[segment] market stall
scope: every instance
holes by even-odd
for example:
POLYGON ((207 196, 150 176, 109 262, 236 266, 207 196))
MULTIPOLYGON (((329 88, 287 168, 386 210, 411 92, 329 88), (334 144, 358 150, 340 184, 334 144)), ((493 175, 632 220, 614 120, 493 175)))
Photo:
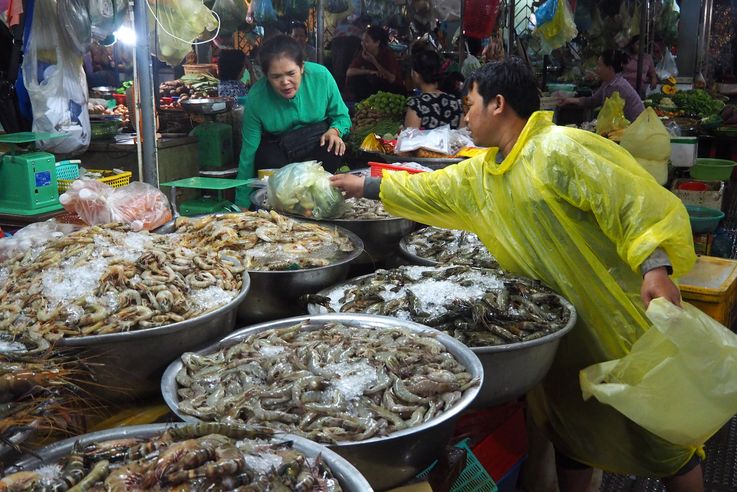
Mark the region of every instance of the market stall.
MULTIPOLYGON (((185 75, 161 82, 150 56, 181 62, 192 46, 209 46, 219 31, 242 27, 247 16, 278 18, 288 6, 259 4, 255 13, 244 2, 187 2, 135 2, 133 23, 139 36, 134 80, 59 97, 84 100, 89 118, 64 122, 73 130, 0 135, 0 224, 14 236, 0 239, 0 400, 4 409, 0 435, 0 490, 187 488, 365 491, 412 485, 440 490, 513 491, 528 453, 529 392, 539 391, 561 350, 569 355, 591 315, 591 301, 570 284, 583 281, 605 301, 609 292, 637 297, 606 276, 627 275, 625 262, 598 271, 601 282, 579 278, 578 262, 596 261, 581 237, 563 261, 534 263, 527 254, 536 248, 552 258, 567 238, 550 210, 584 202, 570 226, 584 232, 607 197, 587 195, 589 184, 550 188, 535 196, 543 172, 525 181, 523 199, 511 187, 480 186, 470 172, 494 150, 479 146, 479 128, 404 128, 407 97, 383 91, 355 104, 348 142, 365 165, 341 174, 376 185, 384 201, 345 197, 317 161, 292 163, 239 182, 249 188, 251 210, 240 210, 225 196, 235 175, 244 99, 219 96, 213 64, 184 64, 185 75), (433 210, 421 224, 422 204, 408 206, 389 188, 416 175, 431 189, 432 176, 447 180, 434 190, 468 183, 467 191, 424 203, 433 210), (509 222, 481 230, 461 213, 487 215, 490 202, 509 209, 509 222), (499 266, 516 264, 526 275, 513 274, 499 266), (514 225, 531 205, 528 223, 514 225)), ((737 400, 725 380, 733 373, 737 311, 737 260, 702 256, 681 282, 682 298, 695 306, 674 313, 661 306, 638 341, 605 340, 619 351, 617 360, 596 361, 580 373, 584 397, 607 404, 657 436, 682 445, 702 444, 734 415, 737 400), (692 364, 678 379, 713 405, 703 418, 689 418, 687 405, 673 404, 670 421, 658 422, 649 406, 664 400, 639 397, 645 412, 621 404, 611 386, 637 392, 666 383, 638 357, 666 352, 664 367, 692 364), (693 354, 678 322, 700 333, 693 354), (706 369, 702 353, 716 354, 718 345, 724 356, 706 369)), ((645 102, 648 109, 631 122, 624 118, 624 102, 612 96, 594 121, 581 126, 620 145, 584 132, 575 133, 584 145, 606 149, 631 171, 632 181, 666 197, 639 165, 673 191, 663 201, 673 213, 657 219, 688 232, 688 217, 696 246, 709 254, 717 236, 737 220, 731 176, 735 164, 716 143, 731 136, 737 112, 727 97, 667 79, 645 102)), ((461 41, 506 30, 507 54, 521 49, 533 67, 540 61, 530 47, 566 50, 575 32, 576 2, 553 1, 562 31, 545 32, 544 4, 487 1, 437 2, 456 13, 461 41), (526 10, 537 12, 538 25, 519 29, 526 10), (489 17, 467 18, 469 9, 490 9, 489 17)), ((429 1, 398 6, 366 1, 369 13, 392 22, 393 45, 407 49, 416 36, 432 44, 439 32, 421 33, 429 1)), ((543 63, 543 109, 556 109, 558 100, 581 92, 583 71, 560 75, 548 57, 543 63)), ((626 215, 658 216, 656 211, 636 209, 647 200, 633 187, 634 200, 623 205, 622 217, 596 216, 614 236, 641 226, 626 215)), ((320 2, 311 7, 321 47, 326 10, 345 12, 348 2, 320 2)), ((619 325, 640 331, 644 310, 613 311, 619 325)), ((104 25, 90 1, 90 33, 104 25)), ((610 252, 612 265, 638 248, 610 252)), ((670 252, 679 267, 692 252, 670 252)), ((496 177, 499 160, 483 164, 496 177)), ((557 150, 546 157, 561 166, 557 150)))

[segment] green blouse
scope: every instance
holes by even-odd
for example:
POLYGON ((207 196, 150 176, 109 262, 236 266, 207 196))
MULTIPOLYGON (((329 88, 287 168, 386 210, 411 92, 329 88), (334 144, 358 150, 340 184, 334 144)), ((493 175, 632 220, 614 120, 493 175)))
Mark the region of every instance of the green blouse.
MULTIPOLYGON (((255 176, 254 157, 261 141, 262 132, 279 134, 311 124, 329 120, 331 127, 337 129, 341 136, 345 135, 351 127, 351 122, 348 109, 343 100, 332 74, 323 66, 315 63, 305 62, 301 84, 294 98, 286 99, 274 90, 266 77, 259 80, 249 92, 244 112, 242 133, 243 139, 239 162, 238 179, 247 179, 255 176)), ((248 199, 235 201, 245 204, 248 199)))

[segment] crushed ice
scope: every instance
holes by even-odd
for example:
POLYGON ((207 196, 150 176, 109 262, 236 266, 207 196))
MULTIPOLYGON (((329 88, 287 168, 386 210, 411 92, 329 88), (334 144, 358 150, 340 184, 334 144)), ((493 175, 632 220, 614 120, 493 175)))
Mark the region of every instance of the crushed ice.
POLYGON ((21 343, 13 341, 0 340, 0 354, 8 353, 13 352, 26 351, 26 346, 21 343))
POLYGON ((259 348, 259 352, 266 357, 272 357, 280 354, 285 351, 285 347, 281 346, 268 345, 264 345, 259 348))
POLYGON ((332 373, 336 376, 331 382, 331 386, 344 395, 347 400, 354 400, 362 396, 367 389, 377 383, 378 379, 376 369, 368 363, 367 359, 361 359, 354 362, 341 362, 324 365, 324 369, 332 373))
POLYGON ((273 469, 277 469, 282 463, 282 458, 278 455, 267 453, 262 453, 258 455, 246 454, 245 459, 247 465, 259 474, 268 474, 273 469))
POLYGON ((228 302, 236 296, 236 292, 227 291, 217 286, 212 286, 202 289, 195 289, 190 292, 190 299, 198 310, 208 311, 223 305, 228 302))

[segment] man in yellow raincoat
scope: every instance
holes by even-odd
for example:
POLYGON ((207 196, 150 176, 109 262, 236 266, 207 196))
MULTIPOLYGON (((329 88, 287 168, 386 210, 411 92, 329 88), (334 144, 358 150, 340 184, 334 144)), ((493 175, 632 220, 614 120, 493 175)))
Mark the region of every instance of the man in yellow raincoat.
POLYGON ((477 144, 491 149, 485 154, 435 172, 410 175, 405 172, 386 173, 382 180, 346 175, 333 176, 333 184, 351 196, 380 197, 389 213, 438 227, 470 230, 478 235, 503 268, 511 272, 539 279, 572 302, 578 311, 578 324, 562 341, 551 369, 543 382, 527 395, 533 419, 548 433, 556 449, 560 491, 586 491, 591 478, 591 466, 609 471, 664 478, 669 491, 699 492, 704 489, 698 449, 675 445, 645 430, 614 409, 593 399, 583 401, 578 372, 593 364, 623 357, 650 325, 644 313, 645 305, 658 296, 680 304, 680 292, 668 276, 685 274, 694 264, 695 258, 688 215, 680 200, 659 185, 622 147, 592 133, 552 124, 552 113, 540 112, 535 77, 521 61, 513 59, 488 64, 473 74, 468 84, 471 107, 465 118, 477 144))

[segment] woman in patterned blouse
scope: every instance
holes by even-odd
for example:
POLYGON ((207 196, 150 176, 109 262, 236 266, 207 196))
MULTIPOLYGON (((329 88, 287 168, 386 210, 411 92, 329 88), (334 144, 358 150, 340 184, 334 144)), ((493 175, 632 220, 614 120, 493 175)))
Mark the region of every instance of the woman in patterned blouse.
POLYGON ((456 96, 443 92, 438 88, 441 76, 441 58, 435 51, 424 49, 412 54, 412 70, 411 75, 415 85, 420 89, 421 94, 410 98, 407 105, 404 126, 425 129, 433 129, 447 124, 456 129, 464 125, 462 101, 456 96))

